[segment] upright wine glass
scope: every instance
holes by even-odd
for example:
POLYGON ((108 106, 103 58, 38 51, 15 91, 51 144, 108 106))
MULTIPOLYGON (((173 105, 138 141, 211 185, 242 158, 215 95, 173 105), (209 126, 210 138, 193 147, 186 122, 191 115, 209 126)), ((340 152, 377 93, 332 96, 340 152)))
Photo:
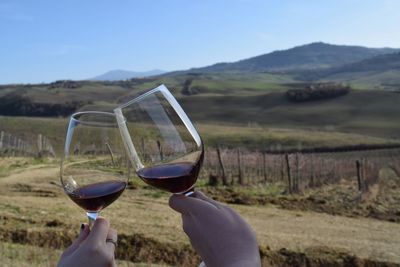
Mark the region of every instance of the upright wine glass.
POLYGON ((60 174, 61 182, 65 192, 74 202, 85 210, 91 225, 98 215, 100 211, 109 205, 119 197, 126 187, 130 171, 130 163, 125 151, 114 113, 89 111, 87 112, 79 112, 72 115, 70 119, 66 136, 64 150, 64 154, 61 163, 60 174))
POLYGON ((186 114, 173 96, 164 85, 160 86, 122 105, 114 110, 125 146, 132 163, 136 169, 137 175, 148 184, 169 192, 189 195, 193 192, 193 188, 198 176, 203 160, 203 143, 198 133, 186 114))

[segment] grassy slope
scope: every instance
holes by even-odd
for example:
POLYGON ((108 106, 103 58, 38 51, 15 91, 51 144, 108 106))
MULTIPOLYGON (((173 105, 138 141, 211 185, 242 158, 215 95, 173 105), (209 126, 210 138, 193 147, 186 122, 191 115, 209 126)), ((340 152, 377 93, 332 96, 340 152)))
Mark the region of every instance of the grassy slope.
POLYGON ((368 89, 372 88, 381 89, 395 89, 400 90, 400 70, 389 70, 387 71, 380 72, 370 71, 345 73, 343 73, 332 75, 327 78, 320 80, 322 81, 326 81, 345 82, 349 84, 354 88, 361 89, 368 89))
POLYGON ((354 91, 349 94, 339 98, 302 103, 291 103, 284 97, 284 93, 278 92, 255 96, 206 96, 196 96, 179 99, 184 108, 194 120, 218 123, 239 123, 244 124, 257 123, 265 127, 280 128, 295 128, 356 132, 366 134, 396 138, 400 136, 400 119, 398 115, 400 111, 400 94, 382 91, 362 90, 364 91, 354 91))
MULTIPOLYGON (((30 245, 26 245, 16 244, 4 242, 5 243, 0 242, 0 252, 1 266, 6 267, 10 266, 27 267, 37 266, 46 267, 52 267, 56 266, 62 253, 62 250, 52 248, 40 247, 30 245)), ((169 265, 148 264, 144 263, 134 263, 127 261, 117 260, 117 266, 122 267, 165 267, 169 265)))
MULTIPOLYGON (((344 251, 362 258, 368 258, 394 262, 400 262, 400 258, 397 252, 400 245, 399 224, 360 218, 348 218, 311 212, 282 210, 272 206, 246 206, 232 205, 255 229, 260 245, 269 247, 273 250, 278 250, 283 247, 289 250, 302 251, 312 248, 322 247, 344 251)), ((39 165, 35 165, 21 172, 11 173, 6 177, 0 178, 0 209, 5 220, 0 223, 0 238, 2 233, 28 229, 28 233, 43 233, 37 241, 41 243, 46 236, 44 233, 58 233, 57 239, 62 239, 62 233, 69 233, 68 236, 75 236, 80 222, 85 221, 84 212, 69 200, 62 190, 50 182, 57 182, 58 164, 54 162, 44 162, 39 165), (58 219, 52 227, 45 225, 58 219)), ((103 215, 110 219, 112 224, 118 231, 120 235, 128 235, 139 234, 171 247, 181 247, 188 244, 188 240, 181 229, 181 220, 179 215, 168 207, 168 194, 141 186, 140 189, 126 191, 120 199, 104 211, 103 215)), ((150 252, 140 251, 144 253, 156 254, 158 248, 154 246, 150 252)))
MULTIPOLYGON (((243 146, 252 149, 270 148, 279 144, 283 147, 296 147, 300 146, 305 147, 333 146, 359 144, 382 144, 386 143, 397 142, 386 138, 376 137, 354 133, 342 133, 333 131, 307 130, 299 129, 264 127, 253 125, 246 126, 224 125, 197 123, 197 126, 205 144, 213 146, 217 144, 232 147, 243 146)), ((44 135, 48 138, 58 154, 61 153, 67 126, 67 119, 59 118, 38 118, 16 117, 0 117, 0 131, 11 133, 23 139, 35 144, 37 135, 40 134, 44 135)))
MULTIPOLYGON (((72 89, 64 88, 50 89, 49 85, 35 85, 29 88, 25 86, 1 87, 0 95, 15 90, 29 96, 36 101, 56 103, 77 100, 94 101, 81 109, 83 110, 101 110, 112 111, 118 102, 130 99, 139 93, 163 83, 169 87, 192 119, 199 124, 214 124, 218 126, 205 126, 201 133, 206 141, 213 143, 218 139, 230 144, 255 146, 279 143, 286 145, 296 146, 300 143, 307 146, 331 145, 355 143, 378 143, 386 141, 370 138, 374 136, 387 139, 399 138, 400 132, 400 94, 378 90, 358 90, 340 98, 303 103, 291 103, 284 96, 285 89, 302 85, 294 83, 291 76, 263 73, 253 74, 215 74, 167 76, 156 79, 135 80, 131 82, 108 83, 92 82, 80 82, 81 87, 72 89), (207 88, 203 93, 191 96, 183 96, 180 92, 186 79, 193 79, 191 86, 207 88), (222 125, 235 125, 246 126, 246 129, 236 129, 220 128, 222 125), (267 133, 266 129, 271 129, 275 134, 267 133), (352 136, 338 134, 338 132, 352 134, 352 136), (285 134, 280 129, 286 129, 285 134)), ((53 139, 56 144, 60 146, 64 137, 66 121, 62 119, 12 118, 0 117, 0 130, 4 130, 24 136, 41 133, 53 139)))

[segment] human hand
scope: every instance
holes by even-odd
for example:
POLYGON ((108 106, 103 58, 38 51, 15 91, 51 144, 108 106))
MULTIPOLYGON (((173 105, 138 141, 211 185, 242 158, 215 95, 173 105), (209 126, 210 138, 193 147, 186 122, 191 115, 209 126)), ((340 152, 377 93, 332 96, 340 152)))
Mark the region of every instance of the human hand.
POLYGON ((182 214, 183 230, 188 236, 194 248, 200 255, 207 267, 256 267, 261 266, 260 259, 259 250, 254 232, 248 224, 232 209, 222 204, 207 197, 201 192, 197 191, 189 197, 182 195, 172 195, 169 201, 170 207, 182 214))
POLYGON ((98 217, 90 231, 88 224, 82 224, 80 233, 76 240, 63 253, 57 266, 60 267, 79 267, 83 266, 110 267, 116 266, 114 257, 115 243, 105 241, 109 239, 117 242, 117 233, 115 229, 110 228, 109 222, 105 219, 101 217, 98 217))

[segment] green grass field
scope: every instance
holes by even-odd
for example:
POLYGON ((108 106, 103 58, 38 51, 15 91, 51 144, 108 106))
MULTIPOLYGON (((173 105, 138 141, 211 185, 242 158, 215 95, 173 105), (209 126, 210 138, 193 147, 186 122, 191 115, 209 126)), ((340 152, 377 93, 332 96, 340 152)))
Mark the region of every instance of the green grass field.
MULTIPOLYGON (((365 144, 386 144, 399 143, 399 140, 388 136, 376 136, 365 134, 350 132, 341 132, 332 130, 320 129, 322 130, 297 127, 285 128, 262 126, 256 124, 242 125, 229 124, 223 125, 213 124, 197 123, 196 125, 203 140, 206 146, 212 146, 221 145, 227 147, 244 147, 252 150, 273 149, 278 146, 281 148, 297 148, 354 145, 365 144)), ((37 141, 37 137, 40 133, 49 139, 57 154, 61 154, 67 127, 67 119, 61 118, 11 117, 0 116, 0 130, 14 135, 35 145, 37 141)))
MULTIPOLYGON (((206 145, 221 145, 231 147, 244 147, 257 150, 278 146, 284 148, 332 146, 366 144, 383 144, 400 142, 400 94, 392 91, 378 90, 353 90, 348 94, 340 97, 309 102, 295 103, 289 101, 285 95, 287 89, 305 86, 288 75, 263 73, 248 74, 185 74, 155 78, 115 82, 100 82, 78 81, 78 88, 60 88, 44 84, 30 86, 26 85, 4 86, 0 87, 0 97, 11 91, 25 95, 34 101, 50 103, 63 103, 74 100, 80 100, 88 102, 79 110, 96 110, 111 111, 121 102, 127 101, 143 91, 153 88, 163 82, 169 87, 191 119, 195 122, 206 145), (193 90, 193 95, 182 95, 182 89, 187 80, 191 80, 190 88, 204 88, 199 91, 193 90)), ((0 131, 4 131, 34 142, 37 134, 42 134, 49 138, 58 153, 61 149, 67 125, 67 118, 37 118, 0 116, 0 131)))
MULTIPOLYGON (((258 125, 265 129, 290 129, 313 130, 330 132, 355 133, 367 136, 374 136, 391 139, 400 137, 400 119, 398 115, 400 111, 400 93, 378 89, 372 90, 376 85, 368 80, 356 82, 355 88, 362 87, 366 90, 353 90, 347 95, 336 98, 300 103, 291 103, 285 96, 285 90, 292 88, 300 88, 306 85, 293 79, 290 75, 263 73, 252 74, 184 74, 155 78, 116 82, 98 82, 80 81, 77 88, 54 88, 47 84, 31 85, 0 86, 0 97, 11 92, 24 95, 35 102, 52 103, 63 103, 80 100, 86 103, 80 110, 103 110, 110 111, 120 103, 128 100, 146 90, 153 88, 162 83, 166 84, 177 98, 194 122, 203 124, 234 125, 246 126, 251 125, 258 125), (193 89, 193 95, 183 95, 182 90, 187 80, 191 80, 189 90, 193 89), (370 84, 370 89, 365 89, 364 84, 370 84)), ((391 79, 386 79, 389 84, 391 79)))
MULTIPOLYGON (((280 90, 271 92, 254 95, 216 95, 202 94, 191 96, 178 96, 178 100, 190 117, 198 127, 206 145, 214 145, 220 143, 229 146, 242 146, 254 149, 260 149, 278 144, 284 147, 305 147, 328 146, 359 144, 373 144, 399 142, 400 134, 400 94, 392 92, 377 90, 352 91, 347 95, 332 99, 301 103, 292 103, 285 98, 284 92, 280 90)), ((12 133, 24 139, 30 139, 32 135, 42 134, 48 137, 56 147, 60 148, 64 138, 68 119, 61 118, 8 117, 0 116, 0 130, 12 133)), ((98 101, 81 109, 86 110, 94 109, 111 111, 117 104, 104 101, 98 101)))
POLYGON ((400 90, 400 79, 399 81, 400 74, 400 70, 394 70, 380 71, 372 71, 356 72, 342 73, 334 75, 329 76, 330 81, 344 82, 350 84, 353 88, 360 89, 393 89, 400 90))

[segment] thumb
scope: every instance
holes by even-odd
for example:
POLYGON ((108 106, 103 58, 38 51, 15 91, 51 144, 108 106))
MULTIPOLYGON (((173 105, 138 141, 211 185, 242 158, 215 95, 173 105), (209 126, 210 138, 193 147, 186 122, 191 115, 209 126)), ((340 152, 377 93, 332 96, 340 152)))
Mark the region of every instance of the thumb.
POLYGON ((81 227, 80 233, 79 235, 74 241, 63 253, 61 257, 62 258, 66 257, 72 254, 80 245, 86 238, 89 235, 90 231, 89 226, 86 224, 82 224, 81 227))
POLYGON ((169 204, 171 208, 178 212, 182 214, 194 214, 203 212, 210 212, 214 210, 218 210, 218 208, 214 205, 210 203, 194 197, 189 197, 182 195, 174 194, 170 197, 169 202, 169 204))

